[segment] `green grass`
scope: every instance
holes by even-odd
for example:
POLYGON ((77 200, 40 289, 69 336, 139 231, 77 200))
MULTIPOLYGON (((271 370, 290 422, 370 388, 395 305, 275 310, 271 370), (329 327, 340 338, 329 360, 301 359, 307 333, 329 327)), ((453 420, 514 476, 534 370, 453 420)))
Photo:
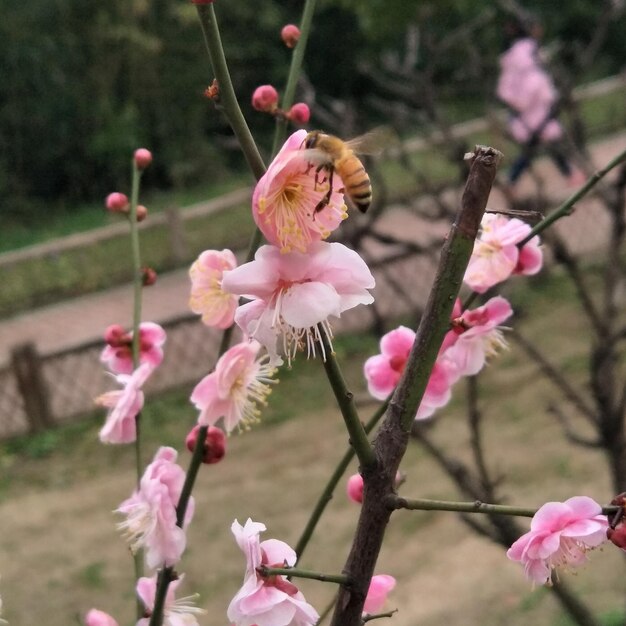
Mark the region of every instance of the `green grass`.
MULTIPOLYGON (((70 615, 96 605, 120 618, 132 610, 131 562, 115 530, 111 511, 133 489, 133 446, 101 446, 96 439, 104 415, 100 412, 34 437, 24 437, 0 444, 0 504, 5 522, 5 553, 13 566, 2 576, 6 615, 14 623, 40 623, 29 612, 50 612, 50 626, 71 623, 70 615), (39 603, 29 603, 23 581, 29 566, 38 575, 39 603), (68 539, 60 556, 52 538, 41 546, 41 535, 58 532, 65 528, 68 539), (52 612, 49 603, 60 604, 52 612)), ((299 353, 291 370, 282 369, 261 423, 242 435, 232 435, 224 463, 203 468, 194 495, 198 503, 184 564, 187 594, 197 590, 212 616, 221 616, 240 582, 242 563, 229 531, 231 520, 249 515, 268 524, 268 534, 293 543, 334 464, 344 451, 347 438, 319 361, 308 361, 299 353)), ((546 589, 530 590, 530 586, 506 558, 502 549, 475 537, 454 516, 433 512, 398 512, 390 522, 378 570, 398 577, 397 599, 402 624, 454 623, 565 626, 571 623, 558 617, 561 610, 546 589)), ((606 496, 604 464, 598 452, 565 446, 559 428, 544 410, 554 392, 513 344, 480 375, 480 400, 489 466, 505 480, 500 487, 513 503, 531 505, 584 490, 600 499, 606 496)), ((583 356, 589 348, 586 321, 576 305, 574 291, 560 272, 548 276, 516 281, 506 295, 532 313, 523 318, 524 331, 543 346, 555 362, 583 356)), ((148 399, 144 413, 144 456, 148 459, 159 444, 179 448, 183 467, 189 460, 181 442, 196 418, 187 387, 148 399)), ((603 552, 596 551, 578 577, 563 574, 608 626, 620 623, 620 600, 623 586, 617 551, 608 546, 603 552)), ((340 571, 359 510, 338 491, 306 556, 306 568, 340 571)), ((401 467, 409 475, 401 493, 410 497, 455 498, 455 490, 420 446, 412 442, 401 467)), ((467 430, 462 383, 458 383, 451 404, 439 413, 430 433, 448 454, 467 459, 467 430)), ((377 340, 366 334, 337 337, 334 347, 352 390, 363 392, 362 361, 377 350, 377 340)), ((333 591, 313 584, 304 592, 318 609, 327 604, 333 591)), ((366 420, 374 407, 364 407, 360 413, 366 420)))

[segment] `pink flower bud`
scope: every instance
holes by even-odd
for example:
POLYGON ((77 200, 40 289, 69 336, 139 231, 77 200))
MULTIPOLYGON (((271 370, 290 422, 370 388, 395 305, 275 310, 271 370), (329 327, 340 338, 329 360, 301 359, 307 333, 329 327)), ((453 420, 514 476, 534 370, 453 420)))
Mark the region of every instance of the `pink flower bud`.
POLYGON ((287 24, 282 28, 281 33, 281 37, 283 41, 288 48, 294 48, 298 41, 300 36, 300 29, 295 25, 291 24, 287 24))
POLYGON ((148 210, 145 206, 141 205, 137 205, 137 222, 141 222, 146 218, 148 214, 148 210))
POLYGON ((151 164, 152 160, 152 153, 148 150, 144 148, 138 148, 134 153, 134 157, 135 163, 138 169, 143 170, 147 168, 151 164))
POLYGON ((105 203, 106 209, 112 212, 127 213, 129 209, 129 202, 128 198, 125 194, 118 192, 114 192, 109 194, 106 198, 105 203))
POLYGON ((141 271, 142 271, 142 282, 143 286, 150 286, 154 285, 157 279, 157 273, 153 268, 149 267, 143 267, 141 271))
MULTIPOLYGON (((205 441, 202 462, 206 464, 213 464, 221 461, 225 454, 226 446, 226 438, 224 433, 221 429, 209 425, 205 441)), ((196 425, 188 434, 185 441, 187 449, 192 453, 195 449, 198 433, 201 427, 200 425, 196 425)))
POLYGON ((347 484, 347 494, 349 499, 357 503, 362 503, 363 499, 363 477, 359 474, 354 474, 348 479, 347 484))
POLYGON ((305 124, 309 121, 310 117, 310 110, 307 104, 303 103, 295 103, 291 108, 287 114, 287 118, 294 122, 298 124, 305 124))
POLYGON ((266 112, 272 112, 276 109, 278 101, 278 94, 275 88, 270 85, 261 85, 255 89, 252 98, 252 105, 256 110, 266 112))
POLYGON ((368 590, 364 606, 364 613, 371 614, 376 614, 382 609, 387 598, 388 593, 395 587, 396 581, 394 577, 382 574, 373 576, 368 590))

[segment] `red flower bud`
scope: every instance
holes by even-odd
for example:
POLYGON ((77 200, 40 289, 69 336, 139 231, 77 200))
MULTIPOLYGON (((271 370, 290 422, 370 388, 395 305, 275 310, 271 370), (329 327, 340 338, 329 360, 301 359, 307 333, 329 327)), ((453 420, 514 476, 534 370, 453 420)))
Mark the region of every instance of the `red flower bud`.
POLYGON ((152 153, 148 150, 144 148, 140 148, 135 151, 134 156, 135 163, 138 169, 143 170, 147 168, 151 164, 152 160, 152 153))
POLYGON ((136 210, 137 212, 137 222, 141 222, 146 218, 148 214, 148 210, 145 206, 141 205, 138 205, 136 210))
POLYGON ((287 118, 294 122, 298 124, 305 124, 309 121, 310 117, 310 110, 307 104, 303 103, 295 103, 291 108, 287 114, 287 118))
POLYGON ((156 283, 157 277, 157 273, 153 268, 149 267, 143 267, 141 271, 142 271, 142 282, 143 286, 150 286, 156 283))
POLYGON ((126 345, 130 337, 122 326, 118 324, 113 324, 115 325, 111 325, 105 330, 104 339, 106 343, 114 347, 118 347, 126 345))
POLYGON ((609 527, 607 530, 607 538, 615 545, 623 550, 626 550, 626 527, 623 525, 619 525, 617 528, 613 529, 609 527))
POLYGON ((256 110, 266 112, 272 112, 276 109, 278 101, 278 94, 275 88, 270 85, 261 85, 255 89, 252 98, 252 105, 256 110))
POLYGON ((281 33, 281 37, 283 41, 288 48, 294 48, 298 41, 300 36, 300 29, 295 25, 291 24, 287 24, 282 28, 281 33))
MULTIPOLYGON (((221 461, 225 454, 226 446, 226 438, 224 432, 220 429, 213 426, 209 426, 205 440, 202 462, 206 464, 213 464, 221 461)), ((187 449, 191 452, 194 451, 201 426, 197 424, 188 434, 185 441, 187 449)))
POLYGON ((109 194, 106 198, 105 203, 106 209, 112 212, 128 213, 129 207, 129 201, 128 197, 124 194, 119 192, 114 192, 109 194))

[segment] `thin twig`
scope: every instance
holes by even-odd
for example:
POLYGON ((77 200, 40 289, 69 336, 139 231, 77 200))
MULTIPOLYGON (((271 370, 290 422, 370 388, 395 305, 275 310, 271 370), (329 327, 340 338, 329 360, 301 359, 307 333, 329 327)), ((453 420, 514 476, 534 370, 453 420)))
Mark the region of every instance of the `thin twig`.
POLYGON ((525 350, 528 355, 532 358, 552 383, 561 391, 564 396, 587 420, 592 425, 597 426, 597 417, 595 412, 556 367, 553 366, 547 359, 537 348, 537 347, 520 334, 518 330, 511 330, 508 335, 525 350))

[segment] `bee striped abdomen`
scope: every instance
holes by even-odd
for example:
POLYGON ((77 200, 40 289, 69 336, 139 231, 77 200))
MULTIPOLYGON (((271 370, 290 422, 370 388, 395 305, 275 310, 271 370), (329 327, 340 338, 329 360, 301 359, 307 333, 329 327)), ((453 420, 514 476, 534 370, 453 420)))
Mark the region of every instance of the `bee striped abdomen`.
POLYGON ((337 163, 337 170, 344 184, 345 192, 353 203, 361 212, 365 212, 369 208, 372 198, 372 189, 369 176, 360 160, 352 154, 351 157, 337 163))

